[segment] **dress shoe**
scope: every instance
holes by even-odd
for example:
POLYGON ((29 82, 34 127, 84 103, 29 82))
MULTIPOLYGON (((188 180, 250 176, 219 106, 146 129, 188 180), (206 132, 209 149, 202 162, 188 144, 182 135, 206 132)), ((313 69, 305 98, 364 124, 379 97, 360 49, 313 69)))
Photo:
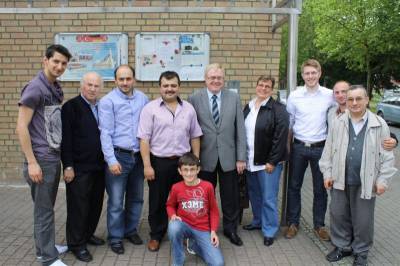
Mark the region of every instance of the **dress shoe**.
POLYGON ((353 266, 367 266, 368 264, 368 254, 362 253, 360 254, 356 254, 354 255, 355 257, 353 264, 353 266))
POLYGON ((103 239, 99 238, 94 235, 93 235, 88 239, 87 243, 91 245, 96 246, 104 245, 105 243, 105 241, 103 239))
POLYGON ((267 246, 271 246, 273 244, 274 240, 274 238, 270 237, 264 237, 264 245, 267 246))
POLYGON ((131 235, 126 237, 126 239, 130 242, 135 245, 142 245, 143 243, 143 241, 137 233, 135 233, 131 235))
POLYGON ((298 230, 298 226, 294 224, 291 224, 288 228, 285 234, 285 238, 290 239, 294 238, 297 234, 298 230))
POLYGON ((352 252, 350 251, 346 251, 340 248, 336 247, 331 252, 326 255, 326 257, 327 261, 332 262, 340 261, 343 258, 352 255, 352 252))
POLYGON ((93 260, 93 258, 89 251, 85 248, 86 249, 76 250, 71 250, 73 254, 76 258, 77 259, 84 262, 89 262, 93 260))
POLYGON ((155 252, 159 250, 160 246, 160 241, 152 239, 148 242, 148 245, 147 246, 149 251, 155 252))
POLYGON ((314 232, 319 239, 323 241, 328 241, 330 240, 330 236, 326 228, 324 227, 318 227, 320 228, 316 228, 315 227, 314 232))
POLYGON ((254 230, 261 230, 261 227, 259 226, 255 226, 252 224, 246 224, 248 225, 244 225, 242 228, 245 230, 251 231, 254 230))
POLYGON ((124 254, 124 247, 122 242, 118 242, 114 243, 111 243, 110 246, 112 251, 117 254, 124 254))
POLYGON ((242 246, 243 244, 242 240, 241 239, 237 234, 236 232, 224 232, 224 235, 229 239, 231 243, 238 246, 242 246))

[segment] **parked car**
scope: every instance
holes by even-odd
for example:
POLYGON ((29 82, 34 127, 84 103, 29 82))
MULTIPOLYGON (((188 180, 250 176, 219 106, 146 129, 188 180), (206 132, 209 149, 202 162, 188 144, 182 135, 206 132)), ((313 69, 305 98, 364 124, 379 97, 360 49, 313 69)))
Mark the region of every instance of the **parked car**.
POLYGON ((391 96, 393 97, 388 97, 383 99, 380 103, 378 103, 376 110, 377 110, 377 114, 382 117, 385 121, 400 124, 400 96, 391 96))

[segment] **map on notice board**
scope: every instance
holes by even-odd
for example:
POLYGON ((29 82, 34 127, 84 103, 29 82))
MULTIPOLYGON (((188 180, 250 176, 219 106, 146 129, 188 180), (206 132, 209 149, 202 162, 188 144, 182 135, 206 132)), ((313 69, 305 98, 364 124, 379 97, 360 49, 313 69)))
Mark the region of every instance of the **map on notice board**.
POLYGON ((136 35, 135 41, 136 51, 136 79, 143 81, 157 81, 161 73, 168 70, 175 71, 179 74, 181 80, 200 81, 204 81, 204 72, 205 66, 209 64, 209 35, 204 33, 141 33, 136 35))
POLYGON ((121 64, 127 64, 128 60, 128 38, 127 34, 117 33, 58 33, 55 38, 55 43, 64 45, 70 52, 72 56, 69 62, 66 70, 60 79, 63 80, 72 80, 76 81, 80 80, 86 72, 92 71, 96 72, 102 76, 103 80, 114 80, 114 71, 115 67, 121 64))

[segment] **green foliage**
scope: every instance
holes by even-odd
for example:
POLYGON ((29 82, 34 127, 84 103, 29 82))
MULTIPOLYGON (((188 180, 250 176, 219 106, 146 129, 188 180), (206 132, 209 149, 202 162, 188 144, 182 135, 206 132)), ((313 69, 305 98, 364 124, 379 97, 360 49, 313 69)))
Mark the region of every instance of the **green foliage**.
MULTIPOLYGON (((353 83, 359 83, 366 84, 372 97, 372 87, 377 89, 388 86, 391 75, 400 78, 400 1, 386 0, 305 0, 303 6, 303 12, 299 19, 298 65, 308 58, 315 58, 321 62, 323 70, 322 84, 332 85, 336 80, 346 79, 353 83)), ((286 43, 282 47, 282 56, 286 57, 287 46, 287 37, 281 40, 286 43)), ((281 78, 285 70, 286 62, 281 68, 281 78)), ((283 30, 283 36, 288 36, 283 30)))

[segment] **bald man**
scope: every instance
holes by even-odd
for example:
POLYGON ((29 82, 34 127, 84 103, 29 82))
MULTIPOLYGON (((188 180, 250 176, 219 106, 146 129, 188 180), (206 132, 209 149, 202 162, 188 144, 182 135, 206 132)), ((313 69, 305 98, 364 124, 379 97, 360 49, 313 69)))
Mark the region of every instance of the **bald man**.
POLYGON ((66 183, 67 214, 66 235, 68 247, 78 260, 88 262, 93 259, 86 246, 88 244, 97 245, 101 245, 106 242, 94 235, 101 213, 105 187, 105 183, 104 170, 105 166, 104 157, 101 149, 100 134, 98 123, 97 99, 103 86, 102 78, 95 72, 86 73, 81 81, 81 94, 65 103, 62 108, 62 134, 63 134, 61 155, 64 169, 63 177, 66 183))
MULTIPOLYGON (((333 124, 333 120, 340 117, 345 112, 347 108, 346 104, 347 100, 347 92, 350 87, 351 86, 349 82, 342 80, 336 82, 333 88, 333 93, 337 106, 332 106, 328 111, 327 119, 328 121, 328 125, 329 125, 333 124)), ((388 138, 383 141, 382 145, 384 149, 390 151, 394 149, 397 146, 398 142, 396 135, 391 132, 390 135, 391 137, 388 138)))

